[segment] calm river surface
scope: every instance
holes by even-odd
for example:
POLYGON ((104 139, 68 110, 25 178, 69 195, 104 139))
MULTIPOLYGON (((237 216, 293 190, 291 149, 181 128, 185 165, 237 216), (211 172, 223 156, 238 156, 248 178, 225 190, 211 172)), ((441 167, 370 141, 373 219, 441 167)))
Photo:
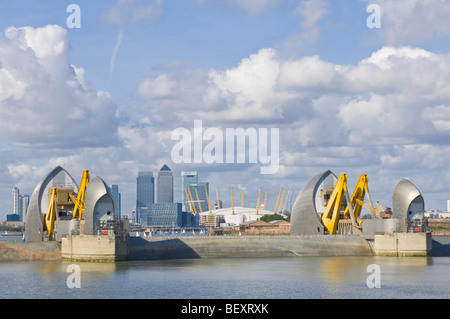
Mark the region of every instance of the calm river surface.
POLYGON ((0 262, 0 298, 5 299, 78 298, 135 299, 255 299, 330 298, 389 298, 450 298, 450 257, 408 258, 364 257, 302 257, 300 258, 266 259, 207 259, 127 262, 111 263, 78 263, 80 288, 68 288, 68 277, 74 274, 70 270, 71 262, 0 262), (375 264, 379 266, 379 288, 369 288, 367 281, 377 282, 371 279, 374 274, 369 266, 375 264))

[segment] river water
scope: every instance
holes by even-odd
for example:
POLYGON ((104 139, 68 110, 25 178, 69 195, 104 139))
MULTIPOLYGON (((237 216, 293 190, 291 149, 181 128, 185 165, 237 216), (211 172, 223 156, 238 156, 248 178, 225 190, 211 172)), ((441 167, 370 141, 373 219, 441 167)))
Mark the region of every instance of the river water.
POLYGON ((240 258, 232 259, 203 259, 148 261, 133 261, 113 263, 77 263, 53 261, 41 262, 0 262, 0 299, 168 299, 320 299, 324 298, 331 299, 406 299, 446 299, 450 297, 450 257, 406 257, 402 258, 369 256, 361 257, 306 257, 269 259, 265 258, 251 259, 240 258))

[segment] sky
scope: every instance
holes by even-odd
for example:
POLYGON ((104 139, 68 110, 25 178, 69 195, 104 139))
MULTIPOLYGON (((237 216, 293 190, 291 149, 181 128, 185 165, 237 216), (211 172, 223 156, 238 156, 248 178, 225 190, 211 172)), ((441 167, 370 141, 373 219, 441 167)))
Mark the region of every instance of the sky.
MULTIPOLYGON (((289 203, 293 204, 302 187, 315 175, 328 169, 337 175, 347 173, 350 193, 361 174, 368 174, 371 198, 391 208, 392 192, 401 178, 407 178, 422 192, 427 210, 446 210, 450 194, 450 17, 450 3, 443 0, 340 0, 189 0, 43 1, 20 0, 0 2, 0 221, 12 210, 12 189, 17 186, 22 194, 31 194, 42 178, 60 164, 79 182, 83 170, 89 169, 92 177, 99 176, 108 184, 118 184, 122 195, 122 214, 130 216, 136 202, 136 178, 139 171, 158 171, 166 163, 174 173, 174 200, 181 200, 181 171, 198 171, 200 181, 209 181, 211 194, 217 189, 225 206, 231 204, 231 186, 240 205, 240 190, 244 189, 244 206, 256 206, 259 187, 269 191, 266 208, 274 210, 281 187, 292 188, 289 203), (244 161, 187 163, 174 160, 173 149, 181 141, 172 137, 179 128, 192 132, 192 141, 204 146, 211 142, 195 133, 194 122, 201 120, 203 131, 225 132, 229 128, 278 130, 277 146, 279 151, 279 167, 275 174, 261 174, 262 158, 244 161)), ((253 152, 255 146, 249 146, 247 153, 253 152)))

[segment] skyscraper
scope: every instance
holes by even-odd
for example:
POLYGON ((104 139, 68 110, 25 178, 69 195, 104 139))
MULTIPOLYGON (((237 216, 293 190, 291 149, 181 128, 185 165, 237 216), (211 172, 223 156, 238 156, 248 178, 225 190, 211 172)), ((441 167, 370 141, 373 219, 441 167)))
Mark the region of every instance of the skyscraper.
POLYGON ((173 201, 173 177, 172 173, 170 169, 167 165, 164 165, 160 170, 158 173, 157 182, 157 202, 160 203, 172 203, 173 201))
POLYGON ((145 171, 138 173, 137 182, 137 188, 136 211, 136 221, 139 222, 143 219, 147 219, 147 216, 141 216, 148 213, 149 208, 154 202, 154 181, 153 172, 145 171))
POLYGON ((198 176, 197 172, 189 171, 183 171, 182 173, 181 171, 182 183, 182 190, 181 188, 182 194, 182 207, 183 211, 190 211, 190 206, 188 202, 188 198, 186 196, 186 190, 189 190, 189 185, 192 183, 197 183, 198 181, 198 176))
POLYGON ((19 190, 17 187, 14 187, 12 191, 13 198, 12 207, 12 213, 20 216, 21 208, 21 202, 19 190))
POLYGON ((111 186, 111 191, 115 209, 115 219, 120 219, 121 217, 121 194, 119 191, 119 186, 115 184, 114 184, 112 185, 111 186))
POLYGON ((12 191, 13 198, 12 207, 12 214, 18 216, 14 217, 18 220, 23 221, 27 220, 26 219, 26 215, 28 207, 28 205, 30 197, 29 195, 20 195, 20 190, 16 187, 14 187, 12 191))

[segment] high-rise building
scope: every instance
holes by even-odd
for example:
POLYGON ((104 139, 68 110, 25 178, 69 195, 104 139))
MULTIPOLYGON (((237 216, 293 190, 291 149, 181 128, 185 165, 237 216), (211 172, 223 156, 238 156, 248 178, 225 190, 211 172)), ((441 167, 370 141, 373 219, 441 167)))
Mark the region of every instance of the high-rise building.
POLYGON ((136 220, 139 224, 142 219, 147 219, 144 215, 148 214, 148 210, 150 206, 154 203, 154 181, 153 172, 145 171, 138 173, 137 182, 137 190, 136 195, 137 193, 136 204, 136 220))
POLYGON ((190 211, 189 199, 186 196, 186 190, 188 190, 190 184, 199 182, 198 181, 198 176, 197 172, 189 171, 183 171, 182 173, 181 171, 182 183, 181 195, 182 201, 182 207, 183 211, 190 211))
POLYGON ((450 212, 450 200, 447 200, 447 211, 450 212))
POLYGON ((114 204, 115 210, 115 219, 121 219, 121 194, 119 191, 119 187, 117 184, 113 184, 112 186, 111 184, 111 192, 114 204))
POLYGON ((12 205, 12 213, 13 215, 17 215, 19 217, 13 217, 13 218, 21 221, 25 221, 30 197, 29 195, 20 195, 20 190, 16 187, 14 187, 12 191, 13 198, 12 205))
POLYGON ((158 173, 157 182, 157 202, 160 203, 173 203, 173 177, 172 173, 170 169, 167 165, 164 165, 160 170, 158 173))
POLYGON ((12 213, 20 216, 21 206, 20 208, 21 204, 19 189, 16 187, 14 187, 12 191, 13 198, 12 207, 12 213))

